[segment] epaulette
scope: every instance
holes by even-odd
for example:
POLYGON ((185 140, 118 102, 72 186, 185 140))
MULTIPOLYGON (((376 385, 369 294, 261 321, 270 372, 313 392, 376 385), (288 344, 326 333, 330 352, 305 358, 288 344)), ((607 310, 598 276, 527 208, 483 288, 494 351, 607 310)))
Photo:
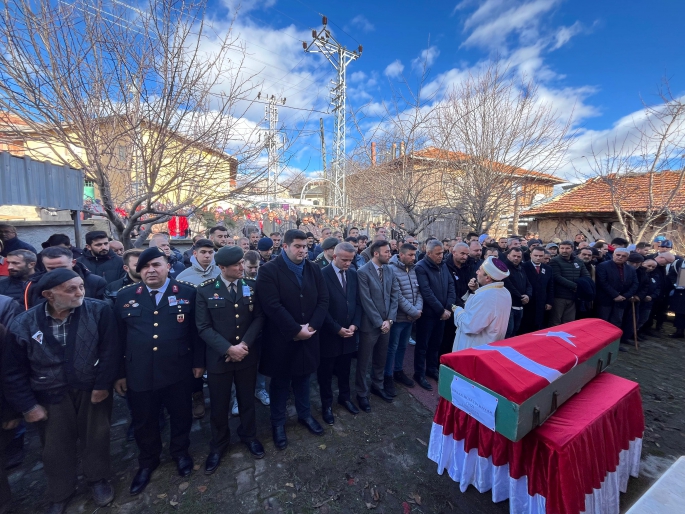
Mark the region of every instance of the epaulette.
POLYGON ((128 284, 120 288, 118 291, 119 292, 123 290, 132 286, 140 285, 141 284, 137 282, 133 282, 133 283, 128 284))
POLYGON ((178 282, 185 285, 192 286, 190 287, 195 288, 198 287, 194 284, 193 283, 181 280, 175 280, 178 282))
POLYGON ((198 288, 207 285, 214 283, 215 281, 218 277, 214 277, 216 278, 209 279, 197 285, 198 288))

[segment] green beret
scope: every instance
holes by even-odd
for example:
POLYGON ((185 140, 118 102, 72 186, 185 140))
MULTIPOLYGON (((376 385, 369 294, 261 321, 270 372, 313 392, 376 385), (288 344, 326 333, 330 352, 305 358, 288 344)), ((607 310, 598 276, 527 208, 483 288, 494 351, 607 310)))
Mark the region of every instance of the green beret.
POLYGON ((214 258, 216 265, 225 266, 230 266, 235 264, 242 260, 244 256, 244 253, 242 248, 238 246, 224 246, 216 253, 214 258))
POLYGON ((333 237, 330 237, 325 239, 321 245, 322 250, 325 250, 333 248, 339 244, 340 242, 337 238, 333 237))

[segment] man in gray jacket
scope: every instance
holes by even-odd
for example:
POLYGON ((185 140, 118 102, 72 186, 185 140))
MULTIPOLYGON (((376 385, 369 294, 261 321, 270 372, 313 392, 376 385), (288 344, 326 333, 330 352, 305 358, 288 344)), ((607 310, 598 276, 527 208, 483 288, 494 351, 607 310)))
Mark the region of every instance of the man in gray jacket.
POLYGON ((208 239, 200 239, 193 245, 193 254, 190 260, 191 266, 187 268, 176 276, 177 280, 185 281, 197 286, 206 281, 217 277, 221 272, 214 262, 214 256, 215 252, 213 242, 208 239))
POLYGON ((384 389, 384 370, 386 361, 390 330, 397 314, 399 289, 392 268, 388 266, 391 255, 389 243, 383 239, 373 243, 370 248, 371 260, 358 271, 358 287, 360 300, 363 310, 357 359, 356 380, 357 398, 360 408, 366 412, 371 410, 368 398, 369 390, 390 404, 394 400, 384 389), (366 374, 371 364, 371 388, 367 385, 366 374))
POLYGON ((392 396, 396 396, 394 380, 408 387, 414 387, 414 381, 407 377, 403 370, 404 357, 411 333, 413 322, 421 316, 423 305, 423 299, 420 293, 416 276, 414 269, 415 265, 416 247, 410 244, 406 243, 399 247, 399 253, 391 258, 390 263, 399 289, 397 317, 391 328, 384 377, 384 391, 392 396))

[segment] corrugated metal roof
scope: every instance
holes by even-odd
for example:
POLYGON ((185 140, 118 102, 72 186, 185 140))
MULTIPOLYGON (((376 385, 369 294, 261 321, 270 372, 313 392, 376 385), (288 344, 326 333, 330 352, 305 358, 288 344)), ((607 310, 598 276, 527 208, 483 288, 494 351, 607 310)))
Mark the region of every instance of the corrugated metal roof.
POLYGON ((83 204, 84 176, 82 171, 64 166, 60 166, 47 162, 33 160, 28 157, 19 157, 13 156, 6 152, 0 152, 0 205, 24 205, 63 210, 82 210, 83 204))

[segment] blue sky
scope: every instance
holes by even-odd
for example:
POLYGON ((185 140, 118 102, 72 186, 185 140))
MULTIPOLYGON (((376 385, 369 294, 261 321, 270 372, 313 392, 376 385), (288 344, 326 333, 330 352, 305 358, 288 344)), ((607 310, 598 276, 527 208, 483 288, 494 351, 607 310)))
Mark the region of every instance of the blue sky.
MULTIPOLYGON (((605 138, 620 137, 641 109, 641 98, 650 104, 659 101, 656 92, 662 77, 668 77, 673 93, 681 94, 685 80, 685 57, 680 40, 685 2, 671 1, 507 0, 423 1, 351 0, 343 1, 318 0, 225 0, 214 5, 217 23, 237 14, 234 31, 247 46, 246 66, 258 75, 263 91, 288 98, 286 105, 306 109, 327 110, 327 86, 334 70, 314 55, 303 55, 301 40, 310 40, 311 29, 321 27, 320 13, 326 14, 335 36, 351 48, 364 44, 363 56, 348 68, 349 100, 354 106, 387 98, 390 83, 400 79, 399 70, 410 82, 418 79, 411 62, 423 55, 430 56, 430 80, 450 82, 496 55, 539 83, 546 98, 564 113, 574 108, 579 138, 568 158, 573 161, 586 154, 591 145, 605 138)), ((318 137, 312 134, 298 139, 290 166, 315 173, 320 166, 318 137)), ((281 108, 280 119, 290 129, 303 125, 306 112, 281 108)), ((263 116, 263 106, 254 106, 247 115, 254 124, 263 116)), ((311 113, 308 128, 318 128, 319 113, 311 113)), ((324 115, 329 145, 332 119, 324 115)), ((572 166, 568 166, 559 173, 570 177, 572 166)))

